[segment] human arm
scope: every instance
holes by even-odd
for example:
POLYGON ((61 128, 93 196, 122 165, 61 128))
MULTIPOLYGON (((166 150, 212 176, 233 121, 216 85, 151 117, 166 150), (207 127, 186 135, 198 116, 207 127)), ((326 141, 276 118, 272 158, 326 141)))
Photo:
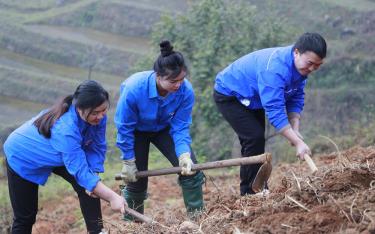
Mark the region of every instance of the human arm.
POLYGON ((305 81, 300 82, 297 88, 296 87, 296 92, 289 98, 288 99, 286 103, 286 109, 288 114, 288 118, 292 128, 298 136, 302 139, 304 139, 303 138, 299 131, 301 114, 302 111, 304 106, 304 95, 305 97, 304 88, 307 80, 303 80, 305 81))
POLYGON ((290 126, 282 131, 281 130, 281 135, 283 135, 291 144, 292 145, 296 147, 296 156, 303 160, 304 159, 304 155, 307 154, 311 155, 311 151, 307 144, 302 140, 290 126))
POLYGON ((285 98, 284 96, 286 79, 283 75, 273 72, 265 71, 258 74, 258 86, 259 94, 261 101, 262 105, 269 120, 271 124, 275 127, 278 132, 280 132, 284 129, 290 127, 286 110, 285 98))
POLYGON ((111 206, 112 210, 116 211, 120 211, 121 213, 125 213, 125 206, 127 206, 127 205, 124 198, 109 188, 101 182, 99 181, 96 185, 93 191, 94 194, 100 198, 104 200, 109 202, 111 206))
POLYGON ((99 173, 103 173, 104 171, 104 166, 105 156, 107 148, 106 139, 106 130, 107 116, 105 116, 98 125, 94 126, 90 126, 89 140, 93 141, 89 143, 88 146, 84 146, 84 150, 86 154, 87 161, 89 166, 94 172, 99 173))
POLYGON ((181 103, 178 107, 171 121, 170 127, 171 125, 170 133, 172 137, 175 144, 175 150, 177 157, 185 153, 190 152, 191 137, 190 136, 190 126, 192 122, 192 110, 194 103, 194 94, 192 89, 188 89, 185 93, 181 103))
POLYGON ((304 139, 302 135, 301 135, 299 131, 300 121, 300 114, 293 112, 292 113, 288 113, 288 119, 291 126, 291 127, 298 137, 303 140, 304 139))
POLYGON ((120 98, 118 102, 114 120, 116 126, 118 131, 117 134, 117 140, 116 142, 122 153, 123 166, 121 171, 122 177, 125 183, 132 182, 136 181, 135 173, 138 171, 135 163, 134 142, 134 132, 136 124, 138 120, 138 112, 136 106, 136 98, 130 92, 126 87, 122 87, 121 92, 120 98))
POLYGON ((298 129, 299 125, 299 120, 293 119, 293 123, 289 123, 289 120, 286 111, 286 106, 284 94, 285 90, 286 78, 281 74, 266 71, 261 74, 259 78, 258 83, 259 92, 262 104, 271 123, 290 143, 296 147, 296 155, 303 159, 303 153, 310 153, 310 149, 300 137, 296 133, 292 128, 292 125, 298 129))
POLYGON ((125 160, 134 159, 135 155, 134 150, 134 132, 136 124, 138 121, 138 111, 136 105, 136 98, 130 91, 125 88, 127 87, 122 87, 121 94, 117 106, 115 115, 114 120, 117 130, 117 136, 116 143, 118 147, 122 153, 122 159, 125 160))
POLYGON ((171 121, 171 128, 170 132, 175 144, 175 148, 176 154, 179 160, 179 164, 182 168, 181 175, 191 175, 196 173, 190 170, 193 164, 191 158, 190 147, 191 141, 190 132, 189 132, 192 119, 191 114, 192 116, 192 110, 194 103, 194 94, 191 86, 188 86, 184 96, 182 101, 175 114, 171 121))
POLYGON ((98 175, 90 168, 87 162, 86 154, 81 145, 82 139, 81 135, 77 127, 71 125, 65 124, 56 124, 53 127, 51 137, 49 141, 51 145, 56 151, 60 152, 62 165, 67 169, 68 173, 72 175, 79 185, 89 191, 92 191, 100 179, 98 175))

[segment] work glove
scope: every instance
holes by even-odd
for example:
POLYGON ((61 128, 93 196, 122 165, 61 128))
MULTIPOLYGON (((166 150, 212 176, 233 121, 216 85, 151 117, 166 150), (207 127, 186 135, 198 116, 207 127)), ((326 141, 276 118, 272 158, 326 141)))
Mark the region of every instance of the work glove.
POLYGON ((124 182, 127 183, 132 182, 136 182, 137 180, 136 176, 136 172, 138 172, 135 162, 135 161, 134 157, 133 159, 125 160, 123 160, 123 165, 121 173, 121 176, 124 182))
POLYGON ((179 159, 179 166, 183 168, 182 169, 181 174, 184 175, 192 175, 196 173, 197 172, 191 171, 191 170, 193 163, 191 159, 190 153, 188 152, 182 154, 178 157, 179 159))
POLYGON ((302 140, 301 143, 296 145, 296 156, 297 156, 302 160, 304 160, 304 155, 307 154, 311 155, 311 151, 307 144, 305 144, 302 140))

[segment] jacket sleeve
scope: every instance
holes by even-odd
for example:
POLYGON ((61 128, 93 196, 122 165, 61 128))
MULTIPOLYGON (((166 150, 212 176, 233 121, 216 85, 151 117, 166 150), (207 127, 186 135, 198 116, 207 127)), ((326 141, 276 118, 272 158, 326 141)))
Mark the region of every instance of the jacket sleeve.
POLYGON ((102 120, 99 125, 95 126, 93 126, 91 130, 92 132, 92 141, 87 149, 85 149, 86 156, 89 167, 95 172, 99 173, 103 173, 104 171, 104 166, 105 156, 107 148, 106 139, 106 130, 107 116, 105 116, 102 120))
POLYGON ((50 141, 52 146, 58 151, 61 152, 63 162, 68 172, 74 177, 78 184, 84 188, 89 191, 93 191, 97 184, 100 179, 89 167, 87 161, 86 155, 81 146, 82 137, 80 135, 78 129, 75 131, 70 130, 71 126, 62 129, 58 129, 58 131, 54 131, 50 141))
POLYGON ((194 94, 192 89, 188 89, 184 96, 181 104, 176 111, 174 116, 171 121, 171 126, 170 133, 175 143, 175 147, 176 155, 179 156, 183 153, 190 152, 190 148, 191 140, 189 129, 192 122, 192 110, 194 103, 194 94))
POLYGON ((283 76, 277 73, 269 71, 262 71, 258 76, 258 84, 259 94, 261 99, 262 105, 264 108, 267 116, 271 124, 279 131, 283 129, 289 125, 287 115, 285 109, 286 107, 284 94, 285 86, 285 80, 283 76))
POLYGON ((122 159, 126 160, 127 159, 131 159, 135 157, 134 148, 134 132, 138 119, 138 111, 136 105, 136 97, 124 87, 122 87, 120 97, 118 102, 116 111, 114 119, 115 124, 117 128, 117 136, 116 143, 122 153, 122 159))
POLYGON ((297 89, 296 93, 286 102, 286 107, 287 113, 296 113, 300 114, 303 110, 304 104, 304 98, 305 94, 304 92, 304 88, 306 84, 306 80, 302 81, 304 82, 301 82, 297 89))

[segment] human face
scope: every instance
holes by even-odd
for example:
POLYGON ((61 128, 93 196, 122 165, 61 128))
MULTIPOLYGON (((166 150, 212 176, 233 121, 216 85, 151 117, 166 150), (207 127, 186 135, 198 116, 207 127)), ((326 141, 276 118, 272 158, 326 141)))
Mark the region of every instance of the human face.
POLYGON ((320 65, 323 64, 323 59, 321 59, 318 55, 311 51, 307 51, 303 53, 300 53, 297 48, 294 51, 294 62, 295 66, 298 71, 302 76, 306 76, 310 74, 312 72, 318 69, 319 69, 320 65))
POLYGON ((77 109, 79 114, 82 119, 92 125, 98 125, 100 122, 105 116, 109 108, 109 104, 106 100, 105 102, 91 111, 90 109, 82 110, 78 108, 77 109))
POLYGON ((181 72, 177 77, 173 79, 169 79, 166 77, 157 76, 157 86, 159 93, 161 96, 165 96, 167 94, 172 92, 176 92, 180 87, 184 80, 186 76, 186 71, 181 71, 181 72))

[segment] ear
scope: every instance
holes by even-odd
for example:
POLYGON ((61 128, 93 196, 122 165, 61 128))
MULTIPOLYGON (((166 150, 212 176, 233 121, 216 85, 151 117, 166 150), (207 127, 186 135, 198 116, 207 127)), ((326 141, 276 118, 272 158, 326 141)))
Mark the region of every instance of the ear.
POLYGON ((295 48, 293 52, 295 54, 293 55, 297 55, 300 54, 299 50, 296 48, 295 48))
POLYGON ((86 120, 86 117, 84 111, 79 108, 77 108, 77 112, 78 112, 80 117, 82 118, 80 119, 86 120))

